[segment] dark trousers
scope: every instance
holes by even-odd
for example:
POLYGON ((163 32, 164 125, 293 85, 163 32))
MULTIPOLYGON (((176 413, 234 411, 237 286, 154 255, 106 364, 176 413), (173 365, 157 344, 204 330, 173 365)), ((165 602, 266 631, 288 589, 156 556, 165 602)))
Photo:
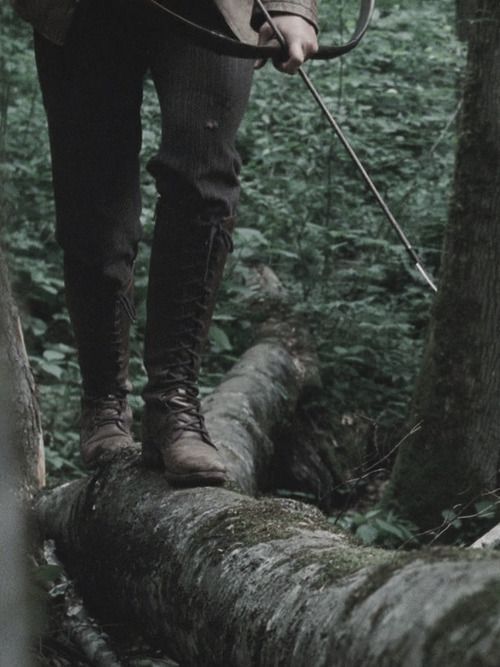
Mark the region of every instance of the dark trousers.
MULTIPOLYGON (((161 16, 143 3, 126 0, 82 0, 65 46, 55 46, 39 35, 35 36, 36 59, 49 128, 56 208, 57 238, 65 253, 65 259, 89 270, 120 291, 128 284, 141 233, 140 223, 139 156, 141 145, 141 118, 140 113, 145 73, 150 70, 158 94, 162 123, 161 144, 147 167, 154 177, 159 194, 184 224, 190 219, 233 216, 238 201, 240 160, 235 149, 235 136, 247 103, 252 77, 252 63, 213 54, 188 42, 180 32, 163 21, 161 16)), ((214 28, 224 29, 222 18, 207 0, 181 0, 180 7, 201 22, 214 28)))

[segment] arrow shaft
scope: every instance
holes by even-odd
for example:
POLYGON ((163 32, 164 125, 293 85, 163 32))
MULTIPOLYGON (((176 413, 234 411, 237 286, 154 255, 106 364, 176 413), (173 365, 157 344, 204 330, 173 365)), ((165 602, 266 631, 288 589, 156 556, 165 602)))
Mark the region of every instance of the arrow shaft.
MULTIPOLYGON (((391 225, 396 232, 401 242, 417 269, 434 292, 437 292, 437 287, 427 272, 405 233, 399 224, 382 196, 336 120, 326 105, 322 97, 303 68, 299 66, 298 73, 320 108, 332 128, 360 173, 364 181, 374 196, 377 202, 391 225)), ((257 5, 272 28, 279 43, 283 48, 287 48, 286 41, 263 4, 261 0, 256 0, 257 5)))

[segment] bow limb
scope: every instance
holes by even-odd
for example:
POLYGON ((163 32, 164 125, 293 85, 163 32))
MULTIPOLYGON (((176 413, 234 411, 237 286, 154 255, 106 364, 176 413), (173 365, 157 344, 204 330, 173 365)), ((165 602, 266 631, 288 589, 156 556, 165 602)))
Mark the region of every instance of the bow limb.
MULTIPOLYGON (((167 18, 183 29, 190 39, 199 45, 217 53, 223 55, 255 60, 260 59, 279 59, 283 54, 283 48, 274 46, 261 46, 245 43, 199 25, 172 11, 159 0, 145 0, 148 4, 154 7, 167 18)), ((347 53, 357 46, 367 31, 373 12, 376 0, 361 0, 360 8, 357 23, 353 33, 347 43, 340 45, 320 46, 318 52, 312 55, 312 59, 325 60, 334 59, 347 53)))

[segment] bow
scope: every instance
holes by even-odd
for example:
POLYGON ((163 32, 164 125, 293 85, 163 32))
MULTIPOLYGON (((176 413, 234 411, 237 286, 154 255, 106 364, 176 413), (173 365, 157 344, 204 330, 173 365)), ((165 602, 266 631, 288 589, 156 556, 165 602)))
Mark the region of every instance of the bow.
MULTIPOLYGON (((203 27, 185 18, 169 9, 158 0, 146 0, 183 29, 194 42, 219 54, 243 58, 258 59, 281 59, 287 54, 287 43, 261 0, 255 0, 255 4, 271 27, 280 46, 258 46, 244 43, 203 27)), ((399 224, 335 119, 325 104, 323 99, 304 70, 300 66, 298 73, 311 93, 327 120, 346 150, 391 225, 416 268, 433 291, 437 293, 437 288, 399 224)), ((360 42, 367 30, 373 13, 375 0, 362 0, 355 30, 346 44, 334 46, 322 46, 311 58, 326 60, 338 57, 355 48, 360 42)))
MULTIPOLYGON (((167 18, 183 29, 193 42, 219 54, 248 59, 278 59, 286 53, 286 47, 280 46, 259 46, 243 42, 202 26, 184 17, 170 9, 159 0, 147 0, 149 4, 153 6, 167 18)), ((326 60, 336 58, 347 53, 357 46, 367 31, 374 10, 375 0, 361 0, 359 13, 355 29, 347 43, 340 45, 320 46, 318 52, 311 57, 315 59, 326 60)))

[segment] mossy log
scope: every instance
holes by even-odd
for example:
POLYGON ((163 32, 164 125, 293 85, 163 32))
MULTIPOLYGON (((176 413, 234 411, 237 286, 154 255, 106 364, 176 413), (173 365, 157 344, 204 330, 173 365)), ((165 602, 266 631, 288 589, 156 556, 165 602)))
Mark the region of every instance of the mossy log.
POLYGON ((272 476, 271 472, 274 453, 273 434, 291 420, 300 396, 306 388, 318 384, 318 366, 306 335, 301 328, 288 323, 268 321, 261 329, 258 342, 246 352, 227 374, 214 392, 203 401, 203 408, 209 432, 220 450, 228 469, 230 478, 245 493, 254 495, 258 490, 270 488, 272 476))
POLYGON ((469 548, 488 549, 500 549, 500 524, 498 524, 495 526, 485 534, 476 540, 469 548))
POLYGON ((165 645, 182 665, 253 666, 281 665, 307 667, 311 665, 437 667, 448 665, 497 667, 500 648, 500 557, 480 551, 439 550, 428 553, 395 553, 356 546, 334 530, 317 510, 295 502, 272 499, 257 500, 233 491, 216 488, 171 490, 159 474, 142 468, 137 454, 133 452, 101 468, 92 478, 64 486, 39 499, 38 513, 48 535, 55 538, 61 555, 77 579, 89 607, 108 622, 123 623, 165 645))
POLYGON ((257 500, 246 494, 259 488, 272 455, 271 432, 287 414, 307 376, 307 364, 277 341, 266 340, 247 353, 206 404, 209 425, 224 453, 237 491, 217 488, 172 490, 160 473, 143 468, 137 451, 130 451, 104 464, 92 477, 53 490, 39 498, 35 511, 47 537, 55 538, 61 558, 78 583, 88 607, 108 624, 123 624, 164 646, 182 665, 234 667, 351 665, 438 666, 453 664, 496 667, 500 646, 500 556, 473 550, 467 552, 441 551, 428 554, 394 553, 357 546, 333 529, 318 510, 295 502, 273 499, 257 500))

